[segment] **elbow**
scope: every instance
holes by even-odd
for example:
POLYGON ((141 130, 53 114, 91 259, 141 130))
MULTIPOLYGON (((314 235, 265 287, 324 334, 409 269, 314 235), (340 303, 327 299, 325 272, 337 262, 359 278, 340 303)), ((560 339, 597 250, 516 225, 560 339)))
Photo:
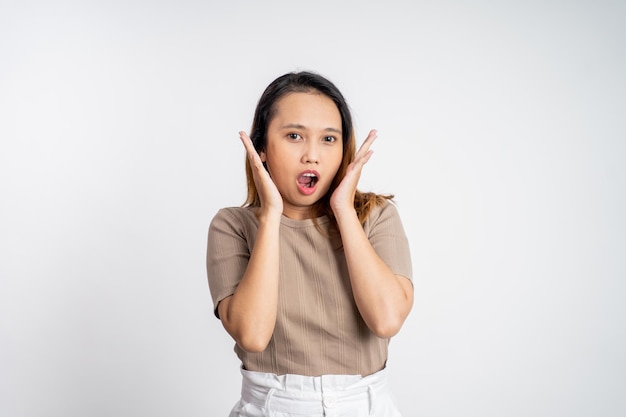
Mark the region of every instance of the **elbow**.
POLYGON ((249 316, 233 315, 228 307, 230 307, 230 301, 222 306, 223 301, 219 306, 220 310, 220 317, 225 328, 238 346, 243 350, 250 353, 259 353, 264 351, 270 343, 273 334, 275 322, 275 318, 271 321, 264 321, 252 320, 249 316))
POLYGON ((377 317, 372 317, 372 320, 367 324, 370 330, 378 337, 386 339, 390 338, 396 335, 401 329, 407 316, 408 315, 395 312, 389 314, 377 317))
POLYGON ((248 323, 238 328, 236 332, 232 335, 239 347, 245 351, 251 353, 260 353, 266 350, 273 336, 274 328, 274 323, 264 323, 254 322, 252 323, 248 323))
POLYGON ((379 338, 388 339, 396 335, 400 330, 402 326, 402 322, 390 321, 379 323, 374 325, 370 326, 370 330, 379 338))
POLYGON ((413 287, 409 280, 399 276, 400 281, 404 288, 404 296, 400 301, 379 309, 375 315, 370 316, 370 322, 368 326, 373 333, 378 337, 387 339, 396 335, 401 329, 413 305, 413 287))
POLYGON ((247 336, 242 336, 235 338, 237 344, 240 348, 249 353, 260 353, 266 350, 272 337, 265 337, 258 335, 249 335, 247 336))

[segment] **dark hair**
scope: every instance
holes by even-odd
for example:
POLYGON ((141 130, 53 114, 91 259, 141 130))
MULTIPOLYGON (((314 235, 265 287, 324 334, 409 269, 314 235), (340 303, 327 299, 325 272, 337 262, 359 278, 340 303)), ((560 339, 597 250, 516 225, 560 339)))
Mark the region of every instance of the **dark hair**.
MULTIPOLYGON (((267 140, 267 129, 276 111, 276 102, 287 94, 297 92, 318 92, 328 97, 334 102, 338 109, 341 117, 342 127, 342 136, 349 139, 352 135, 353 127, 351 114, 348 106, 342 94, 334 84, 322 76, 309 72, 298 72, 296 73, 289 73, 282 76, 273 81, 265 90, 260 98, 255 111, 250 137, 254 145, 257 152, 264 151, 267 140)), ((345 145, 348 141, 344 140, 344 151, 345 145)))
MULTIPOLYGON (((314 217, 326 214, 334 221, 334 217, 330 205, 330 197, 341 181, 345 176, 348 165, 354 160, 356 149, 356 144, 351 113, 348 104, 339 90, 332 82, 320 75, 310 72, 298 72, 288 73, 279 77, 269 84, 261 96, 256 108, 251 129, 250 137, 258 153, 266 150, 268 127, 276 112, 276 103, 287 94, 301 92, 314 92, 322 94, 330 98, 336 105, 341 117, 343 145, 343 156, 342 161, 328 191, 313 208, 314 217)), ((373 207, 392 197, 357 191, 355 198, 355 205, 359 218, 363 223, 373 207)), ((250 164, 246 158, 246 171, 248 192, 244 206, 260 207, 260 200, 253 178, 250 164)))

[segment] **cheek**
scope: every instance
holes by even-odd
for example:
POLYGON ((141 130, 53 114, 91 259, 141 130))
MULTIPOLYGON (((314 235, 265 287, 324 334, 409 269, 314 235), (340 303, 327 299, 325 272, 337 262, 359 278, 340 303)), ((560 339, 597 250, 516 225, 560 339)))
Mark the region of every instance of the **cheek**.
POLYGON ((335 170, 338 170, 342 162, 343 156, 343 149, 339 148, 337 151, 333 152, 332 158, 334 167, 335 167, 335 170))

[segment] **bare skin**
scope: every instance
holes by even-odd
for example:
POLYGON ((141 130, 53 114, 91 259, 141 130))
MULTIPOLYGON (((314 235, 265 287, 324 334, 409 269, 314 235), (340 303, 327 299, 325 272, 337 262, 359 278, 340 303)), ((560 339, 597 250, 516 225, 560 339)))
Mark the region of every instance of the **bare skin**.
MULTIPOLYGON (((251 352, 261 352, 266 348, 273 334, 277 314, 279 270, 279 235, 280 219, 283 214, 293 218, 307 218, 309 207, 325 194, 339 166, 341 153, 338 158, 329 133, 337 129, 337 119, 329 105, 334 106, 310 93, 295 93, 283 111, 278 105, 277 126, 274 131, 270 123, 267 150, 259 155, 247 134, 240 132, 240 137, 250 162, 261 202, 258 234, 246 271, 234 294, 220 302, 218 309, 224 327, 242 349, 251 352), (320 189, 310 196, 300 195, 291 188, 291 174, 269 166, 272 175, 264 168, 263 163, 272 161, 272 152, 280 154, 284 162, 284 152, 280 149, 287 149, 288 154, 293 152, 302 168, 295 162, 293 172, 313 166, 320 171, 320 189), (297 126, 297 131, 289 131, 288 142, 280 142, 285 134, 279 129, 285 126, 297 126), (289 113, 300 105, 308 111, 297 114, 289 113), (278 174, 288 177, 276 178, 278 174)), ((394 274, 376 253, 366 236, 354 208, 354 198, 362 169, 372 155, 370 148, 376 137, 376 131, 372 130, 358 151, 344 178, 331 197, 331 206, 339 227, 356 304, 366 324, 375 335, 385 338, 393 336, 400 330, 413 304, 413 288, 409 279, 394 274)))

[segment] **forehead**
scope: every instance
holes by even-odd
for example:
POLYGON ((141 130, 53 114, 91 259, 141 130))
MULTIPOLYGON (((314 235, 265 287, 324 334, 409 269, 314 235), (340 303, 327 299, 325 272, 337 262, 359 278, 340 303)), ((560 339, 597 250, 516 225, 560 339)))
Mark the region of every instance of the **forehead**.
POLYGON ((296 92, 289 93, 279 99, 275 104, 275 110, 270 124, 299 124, 308 127, 333 128, 341 130, 341 115, 336 105, 331 98, 318 92, 296 92))

